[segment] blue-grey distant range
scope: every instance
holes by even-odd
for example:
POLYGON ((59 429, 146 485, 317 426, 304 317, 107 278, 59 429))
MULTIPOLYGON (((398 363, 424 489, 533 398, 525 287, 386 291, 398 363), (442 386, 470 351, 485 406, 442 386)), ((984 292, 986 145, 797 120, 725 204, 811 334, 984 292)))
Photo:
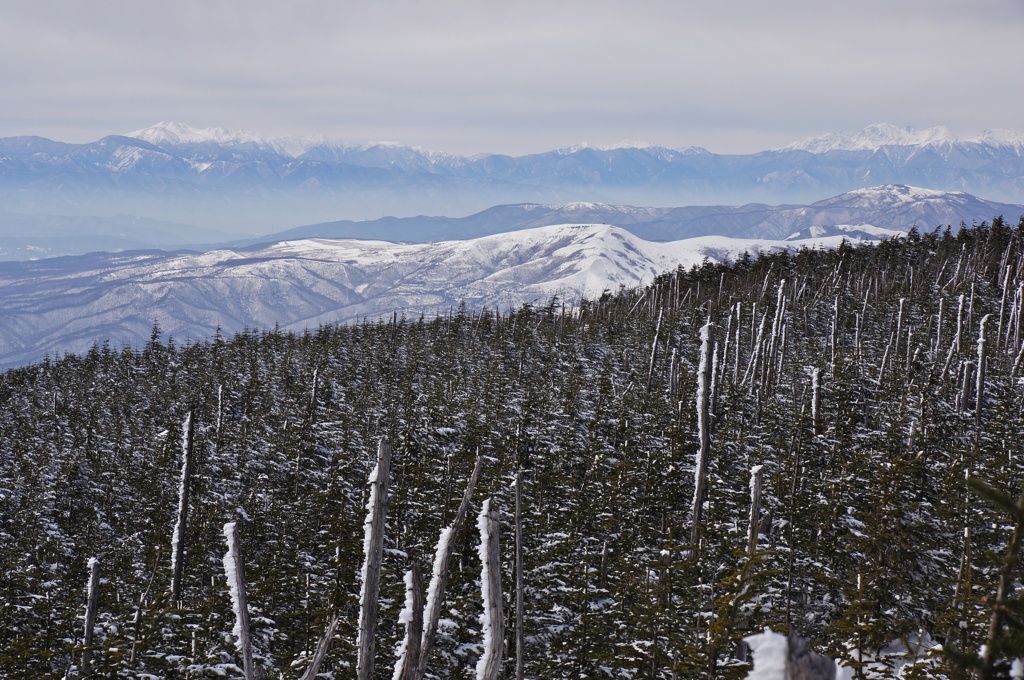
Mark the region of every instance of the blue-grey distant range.
MULTIPOLYGON (((394 144, 349 145, 315 137, 267 139, 255 134, 164 123, 125 135, 109 136, 88 144, 68 144, 37 137, 0 138, 0 221, 0 237, 14 236, 8 227, 29 215, 88 216, 93 219, 119 215, 252 236, 313 223, 422 215, 466 216, 500 204, 593 202, 637 206, 691 206, 812 203, 857 189, 887 184, 902 184, 950 192, 964 192, 995 201, 1019 204, 1024 196, 1024 133, 996 131, 959 139, 941 127, 919 130, 877 124, 855 134, 828 135, 753 154, 724 156, 701 148, 671 149, 639 143, 604 149, 585 145, 525 156, 489 155, 467 157, 394 144)), ((177 244, 218 241, 220 234, 190 235, 177 244)))

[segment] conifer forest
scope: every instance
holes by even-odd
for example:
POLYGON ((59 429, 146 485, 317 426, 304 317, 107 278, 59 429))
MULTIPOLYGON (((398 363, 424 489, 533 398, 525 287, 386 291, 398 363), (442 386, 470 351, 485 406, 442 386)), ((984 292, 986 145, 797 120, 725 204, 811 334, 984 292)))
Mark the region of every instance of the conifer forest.
POLYGON ((478 311, 463 307, 428 318, 401 318, 325 327, 300 334, 259 329, 188 345, 154 330, 151 342, 133 349, 98 344, 86 354, 54 357, 0 374, 0 678, 219 678, 743 678, 752 670, 745 637, 765 630, 796 634, 858 678, 1005 678, 1024 651, 1024 610, 1018 554, 1024 516, 1024 226, 997 218, 979 225, 910 234, 874 245, 765 255, 665 273, 643 289, 611 291, 597 300, 478 311))

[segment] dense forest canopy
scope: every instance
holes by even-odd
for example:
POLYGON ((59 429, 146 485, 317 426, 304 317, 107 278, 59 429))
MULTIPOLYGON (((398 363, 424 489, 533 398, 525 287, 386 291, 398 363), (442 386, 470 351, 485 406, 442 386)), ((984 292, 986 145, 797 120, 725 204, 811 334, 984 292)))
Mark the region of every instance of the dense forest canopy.
MULTIPOLYGON (((353 677, 369 473, 382 438, 393 446, 377 640, 376 677, 391 677, 405 593, 403 575, 412 562, 429 574, 440 529, 452 521, 479 452, 484 461, 470 517, 488 497, 500 513, 506 640, 513 640, 513 480, 522 475, 525 676, 533 678, 742 678, 750 668, 742 638, 765 628, 798 634, 863 677, 961 677, 988 636, 994 603, 1004 611, 993 660, 999 673, 1022 651, 1020 605, 1010 593, 997 604, 1000 579, 1016 585, 1021 573, 1002 566, 1021 522, 967 482, 978 477, 1014 499, 1024 491, 1021 315, 1024 310, 1024 227, 998 219, 973 227, 909 235, 872 246, 776 254, 666 273, 642 290, 621 290, 569 310, 556 298, 546 305, 324 327, 303 334, 253 331, 184 346, 158 332, 144 348, 96 348, 0 373, 0 677, 58 678, 81 667, 90 558, 96 558, 100 575, 91 659, 92 673, 105 677, 239 677, 232 606, 224 570, 224 523, 236 522, 247 585, 255 663, 269 677, 300 678, 333 614, 340 619, 320 677, 353 677), (190 499, 176 597, 172 597, 172 543, 181 492, 184 420, 192 413, 190 499), (751 513, 751 469, 761 478, 760 508, 751 513), (701 457, 702 422, 708 430, 706 457, 701 457)), ((471 678, 481 650, 480 562, 472 520, 456 537, 430 678, 471 678)), ((515 677, 508 657, 502 677, 515 677)))

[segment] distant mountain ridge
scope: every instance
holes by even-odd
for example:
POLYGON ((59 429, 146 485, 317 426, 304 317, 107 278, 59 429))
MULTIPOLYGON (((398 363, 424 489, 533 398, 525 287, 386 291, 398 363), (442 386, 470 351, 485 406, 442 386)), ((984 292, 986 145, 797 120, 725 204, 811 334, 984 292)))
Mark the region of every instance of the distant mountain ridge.
POLYGON ((992 219, 997 214, 1015 222, 1024 212, 1024 205, 1008 204, 989 201, 961 192, 944 192, 900 185, 887 185, 856 190, 805 206, 750 204, 739 206, 695 206, 671 208, 616 206, 599 203, 579 202, 556 205, 528 204, 496 206, 464 218, 434 217, 385 218, 365 222, 343 221, 306 226, 230 244, 237 246, 299 238, 360 238, 367 234, 384 240, 420 243, 449 239, 463 239, 554 224, 574 223, 613 224, 649 241, 670 241, 712 234, 742 238, 784 239, 797 232, 810 233, 811 228, 865 225, 906 233, 913 226, 929 231, 939 227, 992 219))
POLYGON ((987 201, 962 192, 943 192, 899 185, 889 185, 856 190, 807 205, 692 206, 671 208, 641 207, 585 202, 546 205, 532 203, 495 206, 466 217, 423 216, 402 218, 390 217, 366 221, 341 221, 309 225, 258 237, 234 240, 227 234, 176 223, 121 215, 108 218, 13 214, 0 211, 0 260, 23 260, 82 254, 95 251, 121 251, 147 248, 209 250, 226 247, 237 248, 278 241, 312 238, 380 239, 397 242, 419 243, 472 238, 556 224, 613 224, 649 241, 670 241, 712 234, 746 238, 789 239, 831 234, 873 233, 861 226, 903 232, 916 225, 920 231, 988 220, 1000 214, 1013 223, 1024 213, 1024 206, 987 201))
POLYGON ((247 233, 264 233, 286 225, 421 214, 468 215, 498 204, 596 202, 620 205, 712 205, 809 203, 857 189, 885 184, 903 184, 945 191, 961 191, 1009 203, 1024 198, 1024 134, 996 132, 960 140, 936 127, 922 132, 880 124, 858 134, 816 138, 786 148, 750 154, 721 155, 697 147, 679 150, 642 143, 626 143, 607 148, 584 145, 517 157, 495 154, 466 157, 391 143, 348 145, 317 137, 270 139, 251 133, 212 129, 200 130, 172 122, 121 136, 109 136, 89 144, 66 144, 37 137, 0 138, 0 207, 14 213, 80 215, 124 214, 247 233))

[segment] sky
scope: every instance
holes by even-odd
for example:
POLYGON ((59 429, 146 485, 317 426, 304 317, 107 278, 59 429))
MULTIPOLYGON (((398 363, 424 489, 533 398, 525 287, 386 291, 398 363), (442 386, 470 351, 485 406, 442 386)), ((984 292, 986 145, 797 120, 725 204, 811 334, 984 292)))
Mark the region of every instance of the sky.
POLYGON ((256 132, 268 136, 319 135, 347 142, 392 141, 460 154, 538 152, 584 143, 609 146, 629 139, 678 148, 697 145, 719 153, 753 153, 828 132, 854 132, 876 122, 921 128, 941 125, 964 137, 990 129, 1024 130, 1024 0, 860 0, 856 3, 786 0, 513 1, 469 0, 170 0, 161 1, 8 0, 0 27, 0 136, 37 135, 66 142, 86 142, 167 121, 256 132))

